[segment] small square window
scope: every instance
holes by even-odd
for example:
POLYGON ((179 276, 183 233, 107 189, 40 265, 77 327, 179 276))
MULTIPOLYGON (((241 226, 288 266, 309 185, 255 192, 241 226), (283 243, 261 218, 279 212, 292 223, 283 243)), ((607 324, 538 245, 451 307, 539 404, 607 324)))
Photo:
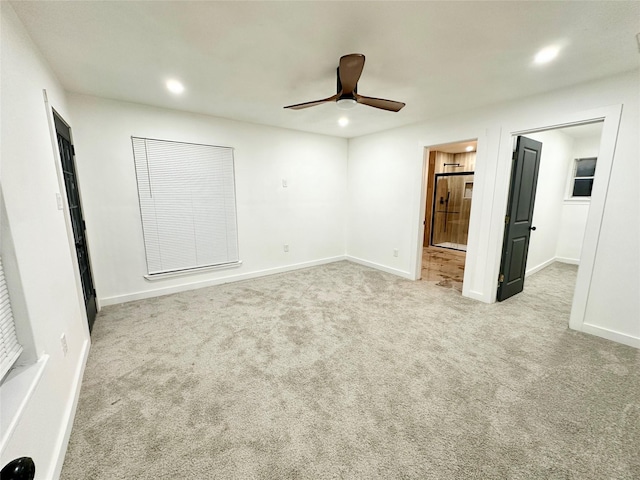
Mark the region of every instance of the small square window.
POLYGON ((596 163, 596 158, 587 158, 585 159, 577 159, 576 162, 577 163, 576 170, 576 177, 593 177, 595 173, 596 163))
POLYGON ((573 192, 572 197, 590 197, 592 189, 593 183, 593 179, 587 179, 577 178, 574 182, 573 192))
POLYGON ((594 157, 590 158, 583 158, 575 159, 571 185, 571 196, 574 197, 587 198, 591 197, 597 161, 597 158, 594 157))

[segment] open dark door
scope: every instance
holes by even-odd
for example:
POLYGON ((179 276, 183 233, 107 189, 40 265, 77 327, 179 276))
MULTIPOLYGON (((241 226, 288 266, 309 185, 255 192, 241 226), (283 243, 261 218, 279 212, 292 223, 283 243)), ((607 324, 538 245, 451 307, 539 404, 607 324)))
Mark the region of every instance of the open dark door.
POLYGON ((54 118, 57 136, 57 140, 60 154, 72 227, 79 268, 79 272, 83 290, 84 300, 90 332, 94 323, 97 311, 96 304, 96 294, 90 267, 86 238, 86 232, 78 190, 73 146, 71 142, 70 129, 54 111, 54 118))
POLYGON ((529 242, 531 231, 536 229, 531 223, 533 214, 542 143, 518 135, 516 149, 513 154, 512 171, 508 205, 505 220, 505 229, 497 299, 502 301, 522 291, 524 284, 529 242))

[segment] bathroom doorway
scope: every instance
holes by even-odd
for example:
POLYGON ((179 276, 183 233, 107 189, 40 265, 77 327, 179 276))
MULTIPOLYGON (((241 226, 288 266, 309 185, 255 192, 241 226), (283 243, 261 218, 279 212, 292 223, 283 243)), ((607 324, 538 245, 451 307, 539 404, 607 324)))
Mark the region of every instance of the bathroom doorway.
POLYGON ((426 187, 425 228, 423 248, 421 280, 462 292, 471 206, 473 194, 477 140, 467 141, 429 147, 428 152, 426 187))

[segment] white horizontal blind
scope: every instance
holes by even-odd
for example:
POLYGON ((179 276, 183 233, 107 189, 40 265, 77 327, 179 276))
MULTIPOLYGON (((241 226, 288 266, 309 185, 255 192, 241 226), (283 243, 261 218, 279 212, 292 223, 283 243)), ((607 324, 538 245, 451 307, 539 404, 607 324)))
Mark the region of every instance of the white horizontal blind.
POLYGON ((233 152, 231 148, 132 137, 134 156, 147 260, 149 275, 239 262, 238 249, 233 152))
POLYGON ((22 352, 22 348, 19 344, 16 335, 14 321, 11 307, 1 259, 0 260, 0 379, 6 374, 22 352))

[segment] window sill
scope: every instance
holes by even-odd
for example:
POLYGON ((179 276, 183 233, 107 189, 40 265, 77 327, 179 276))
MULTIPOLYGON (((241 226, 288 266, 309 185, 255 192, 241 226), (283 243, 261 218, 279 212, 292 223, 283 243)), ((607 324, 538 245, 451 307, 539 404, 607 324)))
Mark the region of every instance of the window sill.
POLYGON ((0 410, 0 423, 2 426, 2 436, 0 440, 0 451, 4 450, 30 399, 37 387, 41 379, 50 355, 45 354, 35 363, 24 366, 18 366, 11 370, 0 387, 0 403, 2 407, 0 410))
POLYGON ((565 198, 564 201, 565 204, 578 205, 589 205, 590 203, 591 197, 585 197, 581 198, 565 198))
POLYGON ((226 264, 202 267, 185 270, 174 271, 170 272, 161 273, 144 275, 144 278, 148 281, 155 281, 170 278, 212 271, 221 270, 240 267, 242 265, 242 261, 235 262, 226 264))

